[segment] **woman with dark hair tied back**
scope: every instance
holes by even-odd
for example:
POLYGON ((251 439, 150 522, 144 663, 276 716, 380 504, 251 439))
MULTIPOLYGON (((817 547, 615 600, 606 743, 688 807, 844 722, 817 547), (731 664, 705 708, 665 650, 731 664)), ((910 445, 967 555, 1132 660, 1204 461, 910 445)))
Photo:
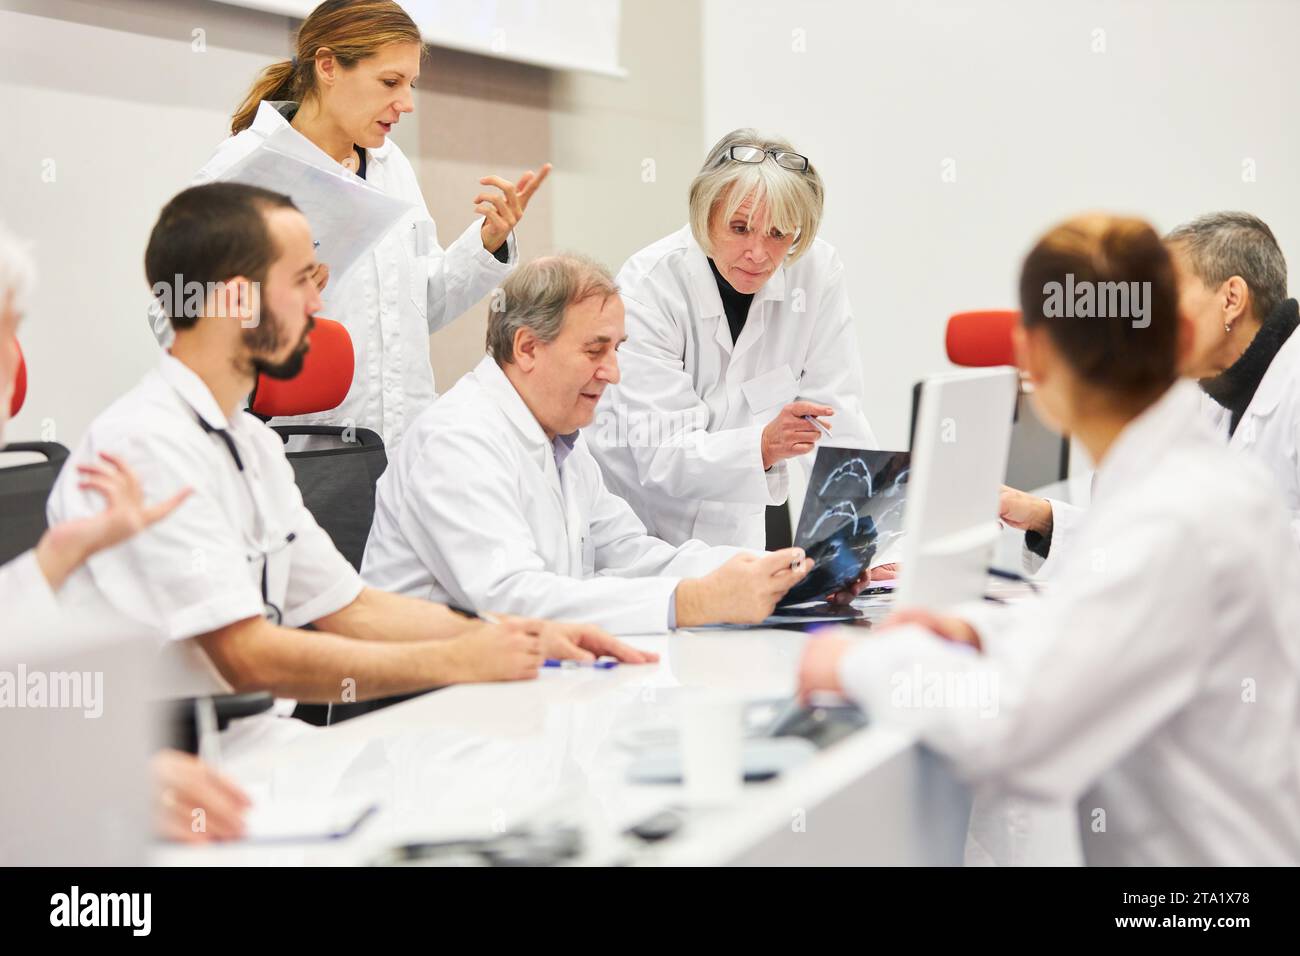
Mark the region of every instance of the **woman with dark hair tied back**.
MULTIPOLYGON (((233 116, 230 136, 193 180, 195 185, 219 179, 272 135, 290 127, 302 137, 304 148, 320 152, 322 163, 337 163, 386 193, 414 207, 341 282, 329 283, 328 264, 324 262, 314 278, 324 295, 323 314, 346 324, 356 353, 355 378, 344 403, 328 412, 284 422, 349 424, 379 431, 391 447, 415 416, 436 397, 428 337, 496 288, 519 259, 512 232, 550 169, 549 163, 515 181, 486 175, 472 204, 477 217, 448 247, 442 248, 411 163, 388 136, 403 114, 414 112, 413 95, 424 50, 418 26, 393 0, 327 0, 314 9, 298 30, 295 56, 265 69, 233 116)), ((172 339, 168 318, 157 304, 151 310, 151 325, 164 346, 172 339)), ((293 192, 287 179, 282 192, 293 192)))
POLYGON ((1282 500, 1259 465, 1226 449, 1201 414, 1197 385, 1177 378, 1180 353, 1192 344, 1191 323, 1182 315, 1170 253, 1149 224, 1128 218, 1091 214, 1062 223, 1039 240, 1025 260, 1020 279, 1022 322, 1015 335, 1018 362, 1033 384, 1039 414, 1083 443, 1097 465, 1093 503, 1052 586, 1040 597, 1016 604, 902 609, 870 638, 822 637, 809 642, 799 676, 803 692, 834 689, 860 702, 874 721, 903 727, 952 760, 982 795, 1076 805, 1083 853, 1090 864, 1243 865, 1300 864, 1300 588, 1300 567, 1282 500), (899 692, 899 676, 963 688, 942 706, 913 706, 913 695, 899 692))

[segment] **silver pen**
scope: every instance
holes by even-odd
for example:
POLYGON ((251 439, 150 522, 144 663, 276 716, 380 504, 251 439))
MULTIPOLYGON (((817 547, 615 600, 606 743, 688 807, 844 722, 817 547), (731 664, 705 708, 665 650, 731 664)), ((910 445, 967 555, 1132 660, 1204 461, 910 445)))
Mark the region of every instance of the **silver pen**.
POLYGON ((800 416, 805 420, 808 421, 815 425, 822 433, 825 437, 831 437, 831 433, 815 416, 809 415, 800 416))

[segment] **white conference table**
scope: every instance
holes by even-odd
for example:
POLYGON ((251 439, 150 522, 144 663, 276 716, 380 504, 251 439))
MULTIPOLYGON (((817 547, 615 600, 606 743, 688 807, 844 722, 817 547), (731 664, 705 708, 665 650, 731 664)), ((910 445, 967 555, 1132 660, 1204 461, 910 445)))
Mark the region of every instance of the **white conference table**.
POLYGON ((381 808, 349 837, 331 841, 154 848, 150 862, 162 865, 348 865, 369 863, 387 848, 406 842, 490 836, 526 821, 564 819, 582 827, 584 850, 577 862, 597 864, 961 864, 969 807, 968 794, 935 756, 894 731, 868 725, 775 780, 746 784, 739 798, 728 805, 688 807, 683 828, 665 840, 649 845, 622 835, 623 829, 667 807, 684 805, 685 791, 678 785, 631 783, 625 773, 634 755, 626 746, 629 730, 674 724, 682 695, 695 686, 728 689, 747 699, 788 697, 794 691, 797 665, 806 634, 787 630, 712 630, 633 638, 628 642, 661 653, 660 663, 610 669, 544 669, 538 681, 453 686, 323 729, 267 716, 223 733, 228 742, 222 768, 256 796, 284 808, 319 800, 373 802, 381 808))
MULTIPOLYGON (((633 784, 625 776, 634 755, 623 743, 637 729, 674 726, 681 695, 693 687, 729 689, 753 701, 791 696, 805 632, 754 629, 688 631, 628 638, 629 643, 661 653, 659 664, 609 669, 544 670, 537 681, 450 687, 324 729, 266 717, 234 735, 222 768, 258 798, 280 808, 323 802, 375 803, 380 809, 355 834, 339 840, 193 847, 157 845, 150 860, 158 865, 360 865, 401 843, 490 836, 528 821, 557 819, 580 824, 586 848, 579 862, 598 864, 739 865, 961 864, 971 797, 942 761, 907 737, 883 727, 867 726, 775 780, 748 784, 735 804, 688 808, 682 786, 633 784), (620 835, 627 827, 669 807, 684 807, 685 826, 663 842, 647 845, 620 835)), ((1045 843, 1054 862, 1076 860, 1070 814, 1043 815, 1038 826, 1061 831, 1045 843)), ((1090 472, 1034 491, 1086 507, 1092 481, 1090 472)), ((1002 568, 1020 571, 1022 534, 1004 528, 994 560, 1002 568)), ((888 610, 877 606, 867 616, 877 620, 888 610)))

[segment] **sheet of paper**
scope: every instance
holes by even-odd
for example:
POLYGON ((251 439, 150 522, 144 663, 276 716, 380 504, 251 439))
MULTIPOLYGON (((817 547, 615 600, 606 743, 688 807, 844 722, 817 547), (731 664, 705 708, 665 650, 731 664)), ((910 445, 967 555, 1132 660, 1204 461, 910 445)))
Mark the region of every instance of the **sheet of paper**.
POLYGON ((231 167, 220 179, 267 188, 288 195, 307 218, 318 246, 317 259, 330 267, 332 285, 338 282, 392 229, 415 208, 414 204, 389 196, 343 168, 291 129, 283 129, 272 135, 252 153, 231 167))

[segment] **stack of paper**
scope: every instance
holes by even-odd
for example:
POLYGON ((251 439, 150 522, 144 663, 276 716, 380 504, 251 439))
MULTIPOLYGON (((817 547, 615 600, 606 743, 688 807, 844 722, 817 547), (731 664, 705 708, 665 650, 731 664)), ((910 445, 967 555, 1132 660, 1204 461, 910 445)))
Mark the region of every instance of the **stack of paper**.
POLYGON ((317 245, 317 259, 330 267, 331 283, 339 282, 392 228, 416 208, 414 204, 391 197, 345 169, 295 130, 286 127, 269 136, 256 150, 230 168, 220 179, 253 185, 287 194, 307 218, 317 245))

